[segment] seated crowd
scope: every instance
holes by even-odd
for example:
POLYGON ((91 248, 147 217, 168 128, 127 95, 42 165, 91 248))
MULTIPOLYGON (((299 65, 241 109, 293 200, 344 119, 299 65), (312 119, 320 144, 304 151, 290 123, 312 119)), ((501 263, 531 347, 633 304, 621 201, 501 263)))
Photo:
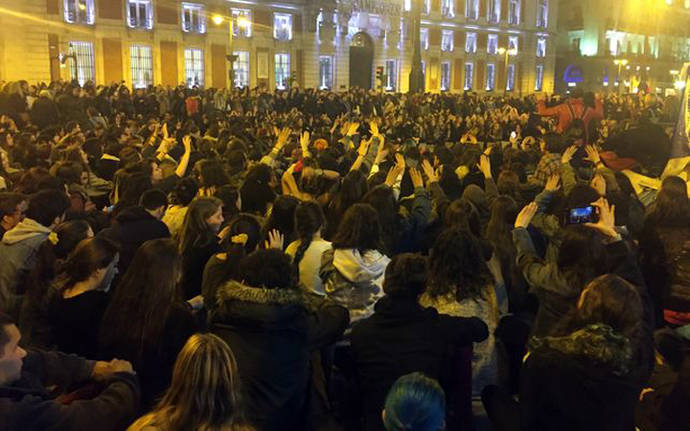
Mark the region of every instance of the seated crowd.
POLYGON ((674 431, 690 427, 690 205, 687 180, 690 166, 652 187, 635 179, 660 176, 666 165, 678 99, 646 95, 594 95, 575 92, 568 99, 437 94, 389 94, 352 89, 342 93, 294 89, 287 91, 148 88, 131 93, 126 87, 58 82, 37 86, 21 82, 2 85, 0 103, 0 430, 226 431, 375 430, 400 431, 476 430, 521 431, 569 430, 674 431))

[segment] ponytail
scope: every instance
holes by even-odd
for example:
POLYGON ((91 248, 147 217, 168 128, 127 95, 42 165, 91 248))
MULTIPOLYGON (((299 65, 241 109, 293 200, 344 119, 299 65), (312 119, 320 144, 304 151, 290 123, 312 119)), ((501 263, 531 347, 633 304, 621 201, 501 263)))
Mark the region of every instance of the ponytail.
POLYGON ((314 236, 323 226, 325 222, 325 217, 321 208, 316 202, 301 202, 295 210, 295 229, 301 242, 298 247, 293 260, 293 265, 297 268, 313 240, 314 236))

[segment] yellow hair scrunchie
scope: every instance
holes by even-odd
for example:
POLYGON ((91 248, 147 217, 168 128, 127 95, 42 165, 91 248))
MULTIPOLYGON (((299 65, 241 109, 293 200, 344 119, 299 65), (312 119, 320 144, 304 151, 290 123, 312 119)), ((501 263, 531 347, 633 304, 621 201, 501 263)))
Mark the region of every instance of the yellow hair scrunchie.
POLYGON ((234 244, 238 244, 245 245, 248 240, 248 235, 244 233, 242 233, 231 237, 231 242, 234 244))
POLYGON ((48 240, 50 241, 52 245, 57 245, 59 241, 59 238, 57 233, 55 232, 50 232, 48 236, 48 240))

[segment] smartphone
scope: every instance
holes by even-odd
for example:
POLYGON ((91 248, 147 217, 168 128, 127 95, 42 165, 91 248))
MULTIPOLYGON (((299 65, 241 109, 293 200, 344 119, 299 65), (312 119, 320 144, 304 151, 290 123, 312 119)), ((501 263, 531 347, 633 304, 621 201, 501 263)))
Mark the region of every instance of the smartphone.
POLYGON ((571 209, 568 215, 567 224, 573 224, 596 223, 600 217, 595 206, 587 206, 585 207, 571 209))
POLYGON ((516 132, 514 130, 512 133, 511 131, 510 138, 511 139, 515 139, 517 136, 516 132))

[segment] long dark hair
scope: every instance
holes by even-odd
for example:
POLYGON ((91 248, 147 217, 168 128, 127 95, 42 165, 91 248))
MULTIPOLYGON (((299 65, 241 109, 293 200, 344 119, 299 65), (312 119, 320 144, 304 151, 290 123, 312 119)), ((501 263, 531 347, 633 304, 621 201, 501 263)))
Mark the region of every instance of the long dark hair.
POLYGON ((571 289, 581 291, 588 282, 600 275, 604 274, 607 268, 606 261, 606 252, 599 233, 592 229, 581 225, 570 225, 563 229, 563 237, 558 252, 557 265, 571 289))
POLYGON ((400 230, 399 221, 399 206, 392 189, 385 185, 380 185, 371 189, 362 199, 362 203, 368 204, 375 208, 378 214, 381 227, 382 237, 387 253, 395 253, 399 239, 400 230))
POLYGON ((190 204, 183 223, 183 226, 180 232, 179 245, 180 254, 184 254, 195 246, 208 244, 211 241, 215 240, 215 235, 210 228, 206 220, 218 211, 222 206, 222 200, 212 197, 197 197, 190 204))
POLYGON ((60 224, 54 231, 58 241, 54 244, 49 240, 42 243, 36 254, 36 264, 27 275, 26 282, 26 289, 29 300, 36 303, 42 300, 45 296, 47 290, 60 272, 67 257, 81 241, 87 238, 91 226, 85 220, 74 220, 60 224))
POLYGON ((145 351, 156 345, 173 306, 182 300, 178 285, 179 276, 181 272, 180 259, 175 242, 170 239, 156 239, 145 242, 137 251, 127 271, 118 285, 103 317, 100 336, 100 345, 103 350, 123 352, 123 357, 136 362, 141 360, 145 351))
POLYGON ((275 229, 281 232, 287 240, 293 238, 295 229, 294 223, 295 219, 294 216, 296 208, 299 204, 299 200, 292 196, 282 195, 277 197, 272 207, 271 213, 264 226, 264 234, 266 234, 272 230, 275 229))
POLYGON ((465 230, 458 228, 450 228, 442 232, 436 240, 430 252, 429 263, 429 279, 427 292, 432 297, 443 296, 452 292, 458 302, 467 299, 484 299, 488 285, 491 285, 491 279, 486 263, 483 259, 483 253, 479 244, 475 237, 465 230))
POLYGON ((358 203, 353 205, 346 211, 344 216, 332 241, 333 249, 356 249, 362 252, 369 250, 375 250, 382 251, 384 248, 381 238, 381 229, 377 211, 369 204, 358 203))
POLYGON ((59 279, 57 286, 62 292, 71 288, 77 283, 87 280, 95 271, 108 267, 114 260, 118 252, 117 246, 109 240, 104 238, 96 237, 82 240, 76 247, 64 264, 59 279))
POLYGON ((516 253, 512 238, 512 225, 518 213, 518 208, 515 201, 512 197, 503 195, 496 198, 491 206, 491 214, 486 229, 486 233, 485 237, 493 248, 494 252, 502 263, 507 262, 514 259, 516 253))
POLYGON ((307 201, 299 204, 295 211, 295 230, 300 241, 300 244, 297 249, 292 263, 297 267, 311 244, 313 237, 319 230, 323 228, 325 221, 325 217, 320 206, 316 202, 307 201))
POLYGON ((685 182, 682 178, 675 176, 671 176, 664 179, 649 218, 658 225, 687 226, 690 220, 690 201, 687 194, 687 186, 685 182))

